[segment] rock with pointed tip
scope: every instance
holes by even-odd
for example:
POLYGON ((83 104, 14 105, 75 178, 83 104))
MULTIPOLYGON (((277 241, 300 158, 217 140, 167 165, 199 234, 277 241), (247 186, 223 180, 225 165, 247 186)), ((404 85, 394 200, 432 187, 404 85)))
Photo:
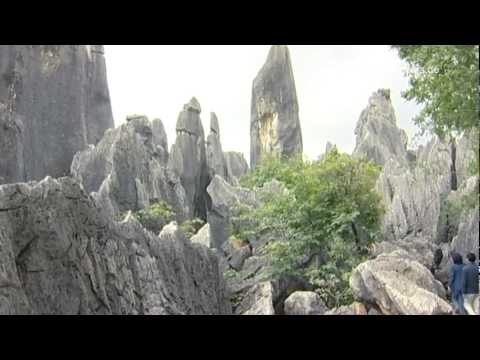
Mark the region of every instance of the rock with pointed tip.
POLYGON ((299 117, 299 109, 293 72, 288 46, 273 45, 271 48, 266 62, 258 74, 253 83, 251 113, 251 151, 250 165, 253 170, 265 155, 271 153, 284 156, 289 156, 295 154, 301 154, 303 150, 302 134, 299 117))
POLYGON ((238 152, 224 152, 225 163, 226 167, 226 179, 230 184, 235 186, 239 186, 239 181, 241 177, 247 173, 249 169, 247 161, 245 159, 243 154, 238 152))
POLYGON ((129 210, 136 211, 156 202, 161 201, 165 202, 173 208, 177 216, 177 221, 182 221, 186 219, 189 213, 185 192, 178 177, 167 167, 166 153, 162 151, 167 148, 166 139, 162 134, 163 126, 158 119, 153 125, 146 116, 135 115, 127 117, 127 122, 118 128, 107 131, 104 137, 98 144, 76 154, 72 163, 71 170, 72 175, 80 181, 88 192, 95 192, 94 196, 103 207, 106 212, 114 216, 129 210))
POLYGON ((370 97, 368 106, 362 112, 355 131, 356 139, 356 146, 354 150, 354 155, 360 156, 364 156, 369 160, 373 161, 380 165, 384 165, 388 160, 394 159, 402 165, 407 165, 407 137, 405 132, 397 127, 395 113, 390 96, 390 90, 380 89, 370 97))
POLYGON ((217 117, 215 113, 211 113, 210 128, 210 133, 207 138, 206 149, 206 158, 208 170, 208 174, 210 178, 212 178, 217 175, 227 180, 227 172, 224 155, 220 139, 220 133, 218 121, 217 117))

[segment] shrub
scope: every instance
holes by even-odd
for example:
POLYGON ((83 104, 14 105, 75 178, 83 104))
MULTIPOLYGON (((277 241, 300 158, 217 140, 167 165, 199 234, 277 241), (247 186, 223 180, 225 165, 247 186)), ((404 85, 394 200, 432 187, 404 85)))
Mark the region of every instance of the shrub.
POLYGON ((196 234, 205 224, 206 223, 202 220, 198 218, 193 218, 195 219, 188 220, 184 222, 180 225, 180 230, 185 233, 188 239, 189 238, 196 234))
POLYGON ((320 161, 304 162, 299 157, 290 159, 266 158, 256 169, 241 180, 242 185, 251 188, 263 186, 266 182, 275 179, 284 183, 288 190, 288 194, 266 194, 262 205, 255 209, 239 209, 242 224, 251 224, 243 229, 236 229, 235 236, 246 239, 253 234, 269 233, 270 238, 275 240, 268 243, 266 249, 272 261, 273 276, 295 275, 307 280, 318 292, 329 307, 350 304, 352 299, 348 281, 352 269, 367 258, 369 245, 376 239, 382 213, 381 197, 373 190, 380 171, 379 167, 363 159, 357 159, 334 150, 320 161))
POLYGON ((134 213, 133 214, 140 223, 148 230, 154 233, 158 234, 163 228, 166 225, 175 219, 175 213, 169 205, 162 201, 154 203, 147 207, 134 213))

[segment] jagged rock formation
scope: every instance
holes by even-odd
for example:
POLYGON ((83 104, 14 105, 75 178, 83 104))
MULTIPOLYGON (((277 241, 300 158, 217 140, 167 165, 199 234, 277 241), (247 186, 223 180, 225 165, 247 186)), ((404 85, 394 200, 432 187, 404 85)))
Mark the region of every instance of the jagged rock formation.
POLYGON ((361 264, 353 271, 350 281, 350 285, 356 297, 365 302, 376 304, 381 310, 383 314, 404 315, 430 315, 449 314, 452 310, 451 306, 446 302, 446 292, 441 283, 435 279, 428 269, 410 257, 408 253, 402 250, 397 250, 388 254, 383 254, 374 259, 361 264))
POLYGON ((108 130, 97 146, 91 146, 87 149, 76 154, 72 163, 71 172, 83 185, 87 192, 95 192, 94 196, 108 214, 116 215, 129 210, 135 211, 143 208, 157 201, 164 201, 172 207, 177 215, 177 221, 182 221, 186 219, 190 212, 185 192, 178 177, 167 166, 168 157, 166 136, 161 120, 156 120, 152 123, 144 116, 135 115, 128 117, 126 123, 115 129, 108 130))
POLYGON ((299 118, 299 110, 293 73, 288 46, 273 45, 270 51, 266 62, 253 82, 251 113, 251 147, 250 168, 255 168, 265 154, 272 153, 283 155, 301 154, 303 150, 302 136, 299 118))
POLYGON ((242 153, 236 152, 224 152, 225 163, 226 167, 226 181, 230 183, 231 185, 238 186, 240 178, 248 172, 249 168, 247 162, 244 157, 242 153))
POLYGON ((224 280, 219 270, 217 257, 207 247, 189 242, 174 223, 165 227, 159 237, 147 231, 129 214, 122 222, 115 222, 108 218, 75 180, 68 178, 54 179, 48 177, 41 181, 24 184, 13 184, 0 186, 0 314, 229 314, 231 310, 226 294, 224 280))
POLYGON ((397 128, 395 112, 390 97, 390 90, 380 89, 370 97, 368 106, 362 112, 355 131, 356 139, 356 146, 353 154, 359 156, 364 156, 383 166, 389 159, 395 158, 401 165, 407 165, 407 136, 405 132, 397 128))
POLYGON ((225 179, 227 179, 227 172, 225 159, 220 139, 220 131, 217 117, 215 113, 211 113, 210 126, 210 133, 207 138, 206 147, 206 158, 208 170, 209 177, 212 178, 216 175, 220 176, 225 179))
POLYGON ((190 210, 188 218, 197 217, 206 220, 206 190, 209 180, 206 156, 204 132, 200 117, 201 109, 200 105, 196 99, 192 98, 188 104, 186 104, 177 121, 176 130, 177 135, 175 143, 172 147, 169 158, 169 166, 177 176, 181 179, 181 183, 186 193, 187 204, 190 210))
POLYGON ((322 301, 319 295, 314 292, 302 291, 297 291, 292 294, 285 300, 284 307, 284 311, 285 315, 322 315, 328 310, 322 301))
POLYGON ((107 81, 103 46, 65 45, 0 45, 0 154, 0 184, 37 180, 49 175, 56 177, 68 175, 71 162, 75 153, 100 140, 105 130, 114 126, 107 81))

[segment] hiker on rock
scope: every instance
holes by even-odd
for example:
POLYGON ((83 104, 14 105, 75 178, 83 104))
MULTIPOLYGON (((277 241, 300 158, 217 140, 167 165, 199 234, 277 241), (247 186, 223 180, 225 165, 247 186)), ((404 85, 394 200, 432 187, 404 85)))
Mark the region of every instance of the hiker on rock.
POLYGON ((476 264, 476 256, 472 253, 468 253, 467 257, 469 264, 465 265, 463 269, 463 287, 464 307, 466 311, 469 315, 475 315, 474 302, 479 293, 479 279, 478 268, 476 264))
POLYGON ((463 260, 461 255, 457 253, 453 253, 452 256, 453 264, 450 271, 449 283, 455 314, 465 314, 463 294, 463 260))

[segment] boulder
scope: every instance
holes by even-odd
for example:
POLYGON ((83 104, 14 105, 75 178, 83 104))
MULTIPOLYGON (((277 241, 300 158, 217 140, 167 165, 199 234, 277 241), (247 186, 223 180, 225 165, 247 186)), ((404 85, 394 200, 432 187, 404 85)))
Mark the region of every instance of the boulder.
POLYGON ((251 144, 250 165, 252 169, 259 163, 264 155, 271 153, 279 155, 288 156, 295 154, 302 154, 303 150, 302 134, 299 117, 299 109, 290 55, 287 46, 275 45, 271 48, 266 62, 253 82, 251 116, 251 144))
POLYGON ((355 296, 364 302, 377 305, 384 314, 411 315, 426 315, 447 314, 451 312, 451 306, 445 301, 446 293, 441 283, 435 279, 428 269, 416 261, 409 257, 408 253, 403 250, 397 250, 391 253, 381 255, 374 259, 360 264, 352 273, 350 280, 350 285, 355 296))
POLYGON ((255 285, 249 289, 238 306, 235 310, 235 314, 240 315, 275 315, 275 312, 273 304, 274 292, 274 288, 271 282, 262 282, 255 285))
POLYGON ((0 184, 39 180, 48 175, 55 177, 68 175, 73 156, 77 151, 85 149, 90 144, 96 144, 102 137, 106 129, 114 127, 113 118, 108 87, 103 46, 99 45, 0 45, 0 155, 0 184))
POLYGON ((0 185, 0 314, 230 314, 231 310, 223 277, 219 270, 218 258, 207 247, 189 242, 174 223, 167 225, 158 236, 146 231, 129 213, 122 222, 117 222, 104 215, 102 210, 75 179, 69 178, 55 179, 48 177, 37 183, 0 185))
POLYGON ((323 315, 327 310, 326 306, 323 303, 319 295, 314 292, 302 291, 297 291, 292 294, 285 300, 284 307, 284 311, 285 315, 323 315))

